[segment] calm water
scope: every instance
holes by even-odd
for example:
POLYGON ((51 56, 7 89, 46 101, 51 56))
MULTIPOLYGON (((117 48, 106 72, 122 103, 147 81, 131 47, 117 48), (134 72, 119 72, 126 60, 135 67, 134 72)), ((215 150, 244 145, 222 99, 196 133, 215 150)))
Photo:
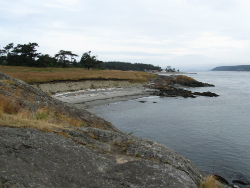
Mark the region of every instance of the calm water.
POLYGON ((135 136, 142 137, 154 140, 164 144, 170 147, 183 155, 192 161, 198 168, 207 173, 214 173, 222 176, 227 179, 230 184, 233 179, 241 179, 250 184, 250 125, 249 121, 250 113, 250 72, 200 72, 197 74, 189 74, 188 76, 192 77, 199 81, 214 84, 216 87, 198 88, 189 89, 195 91, 210 91, 221 95, 216 98, 205 97, 189 98, 185 99, 180 97, 174 98, 149 97, 130 101, 115 103, 109 105, 93 107, 92 111, 98 115, 105 118, 112 123, 119 129, 125 132, 133 132, 135 136), (140 100, 148 101, 140 104, 140 100))

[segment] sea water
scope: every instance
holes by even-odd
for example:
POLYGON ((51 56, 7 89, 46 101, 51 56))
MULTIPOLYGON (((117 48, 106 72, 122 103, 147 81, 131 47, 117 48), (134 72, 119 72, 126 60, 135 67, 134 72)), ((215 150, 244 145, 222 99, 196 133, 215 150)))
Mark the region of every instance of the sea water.
MULTIPOLYGON (((133 135, 157 141, 166 145, 178 152, 189 159, 202 171, 219 175, 231 182, 236 179, 250 184, 250 82, 250 72, 199 72, 196 74, 186 74, 200 82, 214 84, 216 87, 191 88, 187 88, 188 90, 201 92, 210 91, 220 95, 219 97, 208 97, 200 96, 196 98, 189 98, 175 97, 173 98, 153 96, 144 98, 95 107, 91 110, 96 114, 106 119, 112 123, 120 130, 128 133, 133 132, 133 135), (139 101, 147 101, 143 103, 139 101)), ((250 187, 249 185, 244 187, 250 187)))

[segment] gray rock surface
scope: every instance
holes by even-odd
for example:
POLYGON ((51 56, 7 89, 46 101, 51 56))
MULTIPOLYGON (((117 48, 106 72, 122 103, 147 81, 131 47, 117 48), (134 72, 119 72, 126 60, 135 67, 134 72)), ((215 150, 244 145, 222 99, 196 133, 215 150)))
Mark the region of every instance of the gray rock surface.
POLYGON ((198 169, 194 167, 190 161, 165 146, 152 141, 118 133, 92 128, 82 128, 79 130, 69 131, 71 138, 62 137, 54 133, 45 133, 35 129, 25 129, 4 127, 0 127, 0 179, 3 186, 15 187, 19 184, 19 187, 99 187, 106 188, 131 187, 187 187, 194 188, 198 186, 194 183, 201 173, 198 169), (127 139, 131 141, 126 147, 128 151, 123 151, 120 145, 112 144, 115 140, 121 143, 125 143, 127 139), (165 160, 168 158, 173 158, 174 164, 161 163, 161 159, 165 160), (146 152, 141 148, 146 146, 150 148, 146 152), (134 153, 141 153, 141 157, 135 157, 134 153), (92 138, 92 131, 96 137, 92 138))

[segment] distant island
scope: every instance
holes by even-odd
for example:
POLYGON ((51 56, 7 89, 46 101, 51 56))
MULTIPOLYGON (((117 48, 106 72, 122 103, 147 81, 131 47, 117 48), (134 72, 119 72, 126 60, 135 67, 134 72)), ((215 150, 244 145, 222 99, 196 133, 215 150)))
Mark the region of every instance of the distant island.
POLYGON ((236 66, 220 66, 212 69, 212 71, 250 71, 250 65, 240 65, 236 66))

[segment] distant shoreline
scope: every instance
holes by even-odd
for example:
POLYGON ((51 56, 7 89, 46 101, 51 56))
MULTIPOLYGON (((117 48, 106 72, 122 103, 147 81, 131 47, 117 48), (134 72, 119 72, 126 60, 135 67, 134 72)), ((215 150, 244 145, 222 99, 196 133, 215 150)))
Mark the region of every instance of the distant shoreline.
POLYGON ((213 68, 212 71, 250 71, 250 65, 239 65, 235 66, 221 66, 213 68))

